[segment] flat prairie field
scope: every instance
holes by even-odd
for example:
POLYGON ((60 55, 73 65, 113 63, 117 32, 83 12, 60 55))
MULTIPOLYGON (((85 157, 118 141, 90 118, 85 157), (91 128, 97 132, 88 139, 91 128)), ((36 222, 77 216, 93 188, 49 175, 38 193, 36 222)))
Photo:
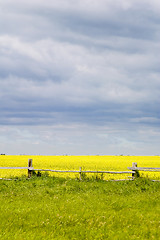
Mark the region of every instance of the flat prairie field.
POLYGON ((160 183, 151 181, 145 178, 138 178, 133 181, 119 181, 121 182, 95 180, 81 181, 73 179, 51 177, 44 175, 40 177, 33 176, 29 180, 23 177, 16 178, 16 181, 8 181, 0 180, 0 239, 5 240, 68 240, 144 240, 160 240, 160 183))
MULTIPOLYGON (((160 156, 100 156, 43 156, 39 156, 33 155, 35 156, 23 155, 0 155, 0 167, 28 167, 28 159, 32 159, 34 169, 41 169, 64 170, 78 170, 82 167, 82 170, 107 171, 128 171, 128 167, 131 167, 133 162, 137 162, 138 167, 153 167, 160 168, 160 156)), ((107 180, 108 179, 128 179, 131 177, 131 173, 123 174, 106 174, 88 173, 84 175, 87 178, 96 178, 96 177, 107 180)), ((16 170, 12 169, 0 169, 0 178, 17 177, 25 175, 27 176, 27 170, 17 169, 16 170)), ((79 173, 56 173, 48 172, 49 175, 58 177, 56 176, 67 178, 75 178, 79 177, 79 173)), ((160 172, 140 172, 140 176, 145 176, 152 179, 160 179, 160 172)))

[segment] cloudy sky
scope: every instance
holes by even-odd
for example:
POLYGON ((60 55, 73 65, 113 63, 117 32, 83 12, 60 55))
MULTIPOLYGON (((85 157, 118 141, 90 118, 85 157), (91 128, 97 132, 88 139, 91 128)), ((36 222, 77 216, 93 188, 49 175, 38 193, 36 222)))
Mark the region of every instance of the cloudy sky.
POLYGON ((160 141, 160 0, 154 0, 44 0, 0 0, 0 153, 13 154, 61 155, 65 154, 84 155, 93 155, 97 154, 106 155, 160 155, 159 145, 160 141))

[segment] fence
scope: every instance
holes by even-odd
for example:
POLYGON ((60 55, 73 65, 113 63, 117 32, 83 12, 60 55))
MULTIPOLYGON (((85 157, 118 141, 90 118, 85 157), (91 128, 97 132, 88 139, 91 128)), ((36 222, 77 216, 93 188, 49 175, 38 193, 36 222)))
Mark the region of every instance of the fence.
MULTIPOLYGON (((96 173, 115 174, 132 174, 132 179, 129 180, 131 180, 135 179, 135 178, 140 176, 139 171, 159 172, 160 172, 160 168, 142 167, 137 167, 137 163, 132 163, 132 167, 127 167, 129 168, 127 169, 131 171, 98 171, 86 170, 84 172, 80 166, 79 170, 61 170, 43 169, 34 169, 32 165, 32 159, 28 159, 28 167, 0 167, 0 169, 24 169, 28 170, 28 178, 31 178, 32 174, 32 171, 39 171, 37 172, 45 171, 49 172, 47 171, 58 173, 79 173, 79 179, 82 180, 82 174, 85 173, 96 173)), ((124 178, 123 180, 125 180, 124 178)), ((155 181, 154 179, 153 181, 155 181)))
MULTIPOLYGON (((28 170, 28 178, 30 178, 32 174, 32 172, 34 169, 32 166, 32 159, 28 159, 28 167, 0 167, 0 169, 10 169, 17 170, 15 169, 19 170, 17 169, 24 170, 24 169, 28 170)), ((2 179, 1 177, 0 179, 2 179)))
MULTIPOLYGON (((137 163, 133 162, 135 163, 132 163, 132 167, 128 167, 128 169, 133 171, 132 176, 133 180, 135 177, 140 177, 140 175, 139 171, 152 172, 160 172, 160 168, 145 167, 137 167, 137 163)), ((151 180, 154 181, 159 181, 157 180, 151 180)))

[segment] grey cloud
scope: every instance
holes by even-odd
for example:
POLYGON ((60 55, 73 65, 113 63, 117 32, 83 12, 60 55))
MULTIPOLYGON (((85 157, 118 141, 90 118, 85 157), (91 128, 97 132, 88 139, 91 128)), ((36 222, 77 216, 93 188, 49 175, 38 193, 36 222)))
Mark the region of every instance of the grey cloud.
MULTIPOLYGON (((58 142, 56 146, 60 151, 60 139, 64 139, 64 144, 68 144, 68 148, 74 152, 74 145, 78 153, 78 140, 80 145, 81 151, 87 151, 83 143, 100 146, 103 153, 105 148, 114 150, 114 144, 118 145, 119 149, 125 149, 140 152, 139 143, 145 153, 144 146, 149 144, 145 139, 153 136, 157 141, 160 137, 154 133, 159 131, 159 123, 160 117, 159 112, 160 74, 159 67, 160 63, 159 58, 160 49, 159 44, 160 7, 158 1, 117 1, 91 1, 66 1, 26 1, 22 2, 18 0, 14 1, 1 1, 0 19, 1 23, 0 30, 0 122, 3 137, 1 143, 4 147, 3 140, 8 133, 25 141, 29 149, 33 149, 29 143, 33 138, 37 148, 43 145, 51 151, 51 147, 47 141, 47 137, 39 133, 40 129, 46 129, 53 143, 58 142), (27 129, 27 133, 22 130, 23 126, 27 129), (56 131, 57 138, 52 137, 56 131), (142 134, 139 129, 144 129, 142 134), (33 131, 34 127, 38 130, 33 131)), ((152 153, 154 149, 151 145, 156 141, 152 139, 149 148, 152 153)), ((18 140, 17 146, 22 146, 18 140)))

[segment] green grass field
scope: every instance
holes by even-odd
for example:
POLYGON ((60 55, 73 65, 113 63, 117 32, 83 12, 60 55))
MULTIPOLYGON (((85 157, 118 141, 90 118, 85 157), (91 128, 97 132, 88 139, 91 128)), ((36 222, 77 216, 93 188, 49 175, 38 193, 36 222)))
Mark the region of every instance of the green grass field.
POLYGON ((42 177, 34 177, 28 180, 24 177, 15 180, 9 181, 0 180, 0 239, 5 240, 12 239, 10 240, 52 239, 56 239, 60 240, 65 239, 76 240, 89 239, 128 239, 160 239, 160 182, 152 182, 146 179, 142 178, 132 181, 118 182, 89 180, 79 181, 80 180, 59 178, 42 175, 42 177))

